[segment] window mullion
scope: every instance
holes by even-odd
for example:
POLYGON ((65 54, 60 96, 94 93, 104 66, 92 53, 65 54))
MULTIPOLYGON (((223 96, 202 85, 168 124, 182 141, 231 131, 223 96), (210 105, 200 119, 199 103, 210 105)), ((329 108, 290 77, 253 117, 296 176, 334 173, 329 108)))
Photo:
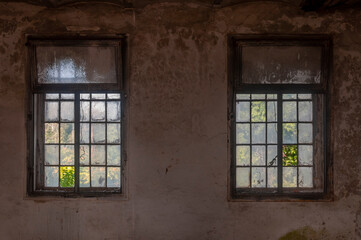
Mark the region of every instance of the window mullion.
POLYGON ((74 189, 77 194, 79 191, 79 187, 80 163, 80 156, 79 152, 80 144, 80 95, 81 94, 77 93, 75 95, 75 105, 74 109, 75 113, 75 120, 74 124, 75 130, 75 174, 75 184, 74 189))
POLYGON ((280 94, 277 94, 277 139, 277 154, 278 158, 277 165, 278 171, 277 177, 278 181, 278 192, 283 192, 283 177, 282 179, 283 173, 282 165, 283 161, 282 149, 283 141, 282 137, 283 129, 282 123, 283 117, 282 119, 283 113, 282 98, 282 94, 278 93, 280 94))

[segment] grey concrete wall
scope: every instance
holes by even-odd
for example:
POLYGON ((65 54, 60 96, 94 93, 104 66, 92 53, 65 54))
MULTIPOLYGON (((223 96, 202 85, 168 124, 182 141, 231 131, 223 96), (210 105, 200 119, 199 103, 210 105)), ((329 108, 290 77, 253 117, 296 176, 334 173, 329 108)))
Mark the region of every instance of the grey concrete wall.
POLYGON ((52 240, 69 239, 128 239, 132 240, 205 239, 213 240, 258 239, 277 239, 283 236, 287 239, 361 239, 361 166, 361 149, 360 145, 361 129, 361 12, 352 9, 333 12, 315 13, 305 13, 287 4, 259 2, 248 3, 222 8, 212 8, 206 5, 173 3, 153 4, 141 9, 126 9, 110 4, 81 4, 52 9, 19 3, 0 3, 0 218, 0 239, 47 239, 52 240), (226 36, 231 33, 328 33, 334 36, 334 56, 332 88, 332 116, 331 120, 334 164, 335 202, 231 202, 227 200, 227 181, 229 165, 227 150, 227 45, 226 36), (26 140, 25 95, 27 90, 26 79, 26 59, 25 34, 61 34, 78 32, 90 34, 113 33, 129 33, 129 60, 127 132, 127 177, 128 199, 84 199, 26 198, 26 140))

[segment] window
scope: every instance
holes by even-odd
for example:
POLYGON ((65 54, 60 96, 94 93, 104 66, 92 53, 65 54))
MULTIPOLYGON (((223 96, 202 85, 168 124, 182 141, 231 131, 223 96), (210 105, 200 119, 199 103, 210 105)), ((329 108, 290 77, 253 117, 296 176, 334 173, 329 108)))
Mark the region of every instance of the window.
POLYGON ((124 151, 122 135, 124 99, 123 86, 124 66, 124 55, 125 43, 122 37, 98 39, 78 38, 76 40, 68 38, 49 39, 36 37, 29 37, 28 43, 29 49, 31 75, 29 101, 29 130, 28 195, 96 196, 102 195, 119 194, 124 192, 124 151))
POLYGON ((328 100, 327 82, 329 76, 330 40, 327 36, 314 35, 291 37, 293 36, 253 36, 239 35, 230 37, 230 80, 232 88, 230 100, 231 132, 231 194, 234 199, 323 199, 330 196, 332 183, 331 164, 329 154, 329 131, 327 118, 328 112, 327 104, 328 100))

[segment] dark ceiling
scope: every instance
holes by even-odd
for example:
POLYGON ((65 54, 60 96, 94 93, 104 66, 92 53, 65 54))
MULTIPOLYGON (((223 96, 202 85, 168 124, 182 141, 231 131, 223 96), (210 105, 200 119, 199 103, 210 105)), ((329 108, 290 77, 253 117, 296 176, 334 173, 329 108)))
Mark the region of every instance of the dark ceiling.
POLYGON ((23 2, 50 7, 57 7, 65 5, 77 3, 92 2, 103 2, 115 4, 123 6, 129 8, 140 8, 145 6, 157 2, 180 2, 184 3, 191 2, 196 2, 209 5, 213 5, 223 7, 241 3, 252 2, 268 1, 273 2, 281 2, 299 7, 306 11, 316 11, 328 9, 341 8, 348 8, 357 6, 361 6, 361 0, 0 0, 0 2, 23 2))

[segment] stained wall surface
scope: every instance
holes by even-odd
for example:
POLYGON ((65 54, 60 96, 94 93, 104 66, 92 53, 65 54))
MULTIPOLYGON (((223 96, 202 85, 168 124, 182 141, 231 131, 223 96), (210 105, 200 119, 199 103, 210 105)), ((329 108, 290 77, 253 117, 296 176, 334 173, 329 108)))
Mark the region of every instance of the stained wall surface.
POLYGON ((255 239, 299 239, 303 236, 309 239, 361 239, 361 149, 359 145, 361 134, 361 12, 356 9, 341 10, 315 13, 306 13, 293 6, 282 3, 256 2, 219 8, 193 3, 158 3, 135 9, 127 9, 109 4, 82 4, 53 8, 48 8, 19 3, 0 3, 0 219, 0 239, 9 240, 17 239, 26 240, 96 239, 165 240, 203 239, 216 240, 255 239), (227 35, 233 33, 281 33, 285 34, 324 33, 333 35, 334 46, 331 113, 332 153, 334 164, 334 202, 233 202, 228 200, 227 183, 229 164, 227 145, 228 133, 227 110, 227 35), (70 33, 95 34, 109 34, 124 33, 128 35, 129 53, 128 89, 126 137, 127 149, 127 199, 93 198, 26 198, 26 91, 26 34, 66 34, 70 33))

